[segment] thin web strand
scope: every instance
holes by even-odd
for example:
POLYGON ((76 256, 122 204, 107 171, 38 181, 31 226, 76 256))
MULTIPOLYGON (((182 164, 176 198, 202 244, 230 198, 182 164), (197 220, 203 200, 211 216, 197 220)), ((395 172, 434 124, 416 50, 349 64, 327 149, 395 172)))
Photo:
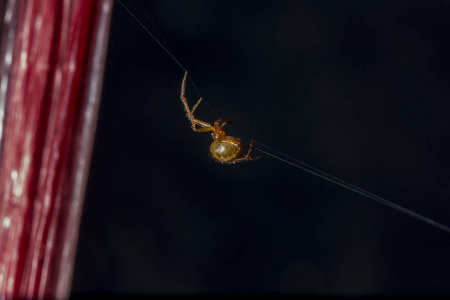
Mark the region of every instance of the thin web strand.
POLYGON ((139 5, 147 19, 151 24, 161 40, 164 45, 169 52, 174 56, 174 55, 171 49, 160 32, 159 31, 149 14, 150 13, 147 13, 145 9, 139 0, 137 0, 138 5, 139 5))
POLYGON ((257 147, 253 148, 256 150, 274 158, 290 165, 310 173, 323 179, 338 185, 344 188, 359 194, 365 197, 376 201, 380 203, 412 217, 416 219, 424 222, 435 227, 450 233, 450 227, 444 225, 410 210, 389 201, 385 199, 368 192, 362 189, 344 181, 322 171, 317 169, 289 156, 282 153, 259 142, 255 141, 254 142, 271 150, 271 151, 279 153, 292 161, 290 161, 281 157, 263 150, 257 147))
POLYGON ((151 36, 166 53, 181 67, 184 71, 188 73, 188 72, 180 62, 176 59, 174 55, 172 55, 170 51, 166 49, 160 41, 148 30, 144 24, 140 22, 140 21, 124 4, 119 0, 117 0, 124 8, 135 20, 147 33, 151 36))
POLYGON ((121 5, 130 15, 157 43, 178 65, 181 69, 185 71, 188 75, 189 80, 200 98, 203 98, 203 101, 210 110, 215 114, 218 119, 220 119, 220 117, 214 109, 212 108, 201 94, 190 74, 184 66, 178 60, 170 49, 170 48, 162 37, 156 26, 152 20, 149 14, 146 13, 145 10, 138 0, 138 2, 145 14, 148 19, 153 26, 163 42, 161 43, 139 19, 123 4, 121 0, 117 0, 121 5), (162 44, 164 43, 166 47, 162 44))

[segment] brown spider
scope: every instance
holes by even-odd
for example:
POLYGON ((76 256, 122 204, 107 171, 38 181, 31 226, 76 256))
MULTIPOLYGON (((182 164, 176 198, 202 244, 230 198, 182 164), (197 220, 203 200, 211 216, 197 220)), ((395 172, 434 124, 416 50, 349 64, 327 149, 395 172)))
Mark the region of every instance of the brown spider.
POLYGON ((181 90, 181 97, 187 116, 191 123, 192 130, 196 132, 205 132, 212 131, 212 138, 214 140, 210 146, 210 155, 218 162, 226 164, 232 164, 239 162, 258 159, 260 157, 253 157, 249 154, 254 147, 252 146, 253 140, 251 141, 250 145, 242 145, 241 139, 229 136, 225 133, 224 126, 228 123, 235 123, 228 120, 217 120, 214 122, 214 126, 206 122, 196 119, 193 114, 199 104, 202 100, 202 98, 199 99, 197 103, 193 106, 192 110, 190 110, 185 97, 185 85, 187 76, 187 72, 186 72, 183 79, 181 90), (242 148, 248 148, 249 150, 246 154, 242 153, 242 148), (195 126, 201 127, 199 129, 195 126))

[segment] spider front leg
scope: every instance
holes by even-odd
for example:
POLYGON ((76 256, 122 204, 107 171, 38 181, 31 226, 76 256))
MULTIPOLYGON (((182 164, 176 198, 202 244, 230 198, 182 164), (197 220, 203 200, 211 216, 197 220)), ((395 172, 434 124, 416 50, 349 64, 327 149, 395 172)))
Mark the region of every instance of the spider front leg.
POLYGON ((209 123, 196 119, 193 114, 196 109, 202 100, 202 98, 199 99, 197 103, 193 106, 192 111, 189 108, 185 95, 185 87, 187 75, 186 71, 183 79, 180 98, 181 98, 184 108, 186 112, 187 116, 191 123, 191 127, 193 131, 200 132, 205 132, 213 130, 213 128, 209 123), (202 127, 197 129, 196 125, 202 127))

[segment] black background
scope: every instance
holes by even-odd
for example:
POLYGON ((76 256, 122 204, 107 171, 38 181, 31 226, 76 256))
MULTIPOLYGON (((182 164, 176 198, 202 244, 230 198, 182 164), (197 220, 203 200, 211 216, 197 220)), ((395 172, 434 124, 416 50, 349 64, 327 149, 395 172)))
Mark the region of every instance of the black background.
MULTIPOLYGON (((267 156, 257 161, 230 165, 218 164, 208 156, 210 134, 192 132, 178 96, 184 72, 128 14, 119 3, 115 1, 101 108, 82 224, 72 293, 181 294, 228 293, 268 293, 329 295, 450 294, 450 234, 440 230, 267 156)), ((387 199, 450 226, 450 164, 448 160, 450 128, 450 3, 443 1, 164 1, 141 1, 177 58, 190 73, 200 92, 212 110, 203 102, 195 113, 197 118, 212 123, 219 116, 236 122, 229 134, 241 137, 246 143, 254 139, 387 199)), ((136 1, 123 1, 154 32, 136 1)), ((192 84, 188 84, 188 99, 192 106, 199 97, 192 84)))

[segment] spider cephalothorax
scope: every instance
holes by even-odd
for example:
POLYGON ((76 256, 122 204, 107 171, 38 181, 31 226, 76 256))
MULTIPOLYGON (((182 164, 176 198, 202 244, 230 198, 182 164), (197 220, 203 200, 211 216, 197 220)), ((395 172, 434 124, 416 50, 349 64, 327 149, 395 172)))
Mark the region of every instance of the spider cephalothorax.
POLYGON ((225 133, 224 126, 228 123, 234 123, 228 120, 218 120, 214 122, 214 126, 206 122, 196 119, 193 114, 199 104, 202 100, 201 97, 197 102, 190 111, 185 95, 185 87, 187 75, 187 71, 183 79, 181 91, 181 99, 188 118, 191 123, 191 128, 196 132, 205 132, 212 131, 212 138, 214 140, 210 146, 210 155, 217 161, 221 163, 231 164, 233 163, 258 159, 260 157, 254 157, 250 156, 250 153, 253 148, 251 140, 250 145, 242 145, 241 139, 229 136, 225 133), (248 152, 245 155, 242 151, 242 148, 249 148, 248 152))

